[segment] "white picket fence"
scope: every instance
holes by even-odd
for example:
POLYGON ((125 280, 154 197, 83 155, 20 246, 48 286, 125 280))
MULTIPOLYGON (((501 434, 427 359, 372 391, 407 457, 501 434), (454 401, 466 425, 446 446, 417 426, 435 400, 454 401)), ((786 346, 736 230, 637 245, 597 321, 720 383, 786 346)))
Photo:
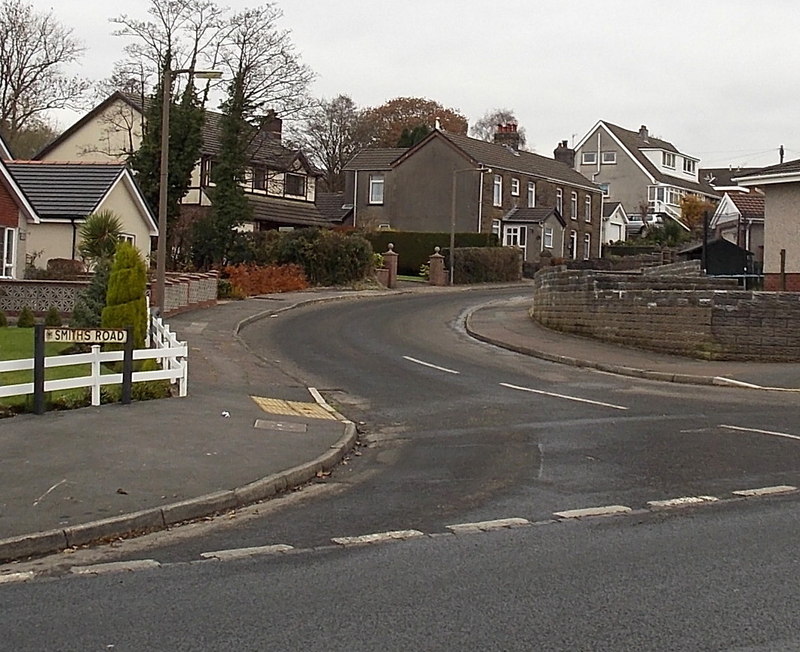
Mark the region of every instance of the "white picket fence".
MULTIPOLYGON (((145 371, 133 372, 132 383, 158 380, 167 380, 178 385, 178 395, 184 398, 187 394, 188 384, 188 345, 178 340, 167 324, 163 323, 160 318, 152 317, 149 340, 152 348, 146 349, 134 349, 133 360, 157 359, 162 369, 154 371, 145 371)), ((45 357, 45 369, 73 365, 90 364, 90 375, 54 380, 45 380, 44 388, 46 392, 86 387, 91 387, 91 405, 96 406, 100 405, 100 387, 105 385, 122 383, 122 373, 101 374, 101 364, 109 362, 122 362, 124 351, 114 351, 102 352, 100 345, 93 345, 90 353, 45 357)), ((34 394, 34 382, 0 386, 0 398, 30 394, 34 394)), ((0 372, 34 370, 34 358, 0 361, 0 372)))

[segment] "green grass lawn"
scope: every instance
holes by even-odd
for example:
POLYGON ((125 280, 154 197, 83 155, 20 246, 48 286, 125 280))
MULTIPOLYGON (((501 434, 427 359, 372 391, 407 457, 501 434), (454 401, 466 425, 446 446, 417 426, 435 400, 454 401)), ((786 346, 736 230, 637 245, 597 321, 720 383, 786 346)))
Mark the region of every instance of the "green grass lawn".
MULTIPOLYGON (((32 358, 34 354, 34 328, 2 327, 0 331, 0 360, 7 360, 32 358)), ((90 373, 91 367, 87 364, 45 369, 45 380, 59 379, 83 376, 90 373)), ((8 385, 32 382, 33 378, 33 370, 0 373, 0 385, 8 385)), ((16 396, 0 399, 0 405, 13 411, 22 411, 31 399, 25 396, 16 396)), ((65 343, 45 343, 45 356, 58 356, 70 348, 71 344, 65 343)), ((85 394, 85 389, 76 389, 50 393, 51 398, 67 399, 85 394)))

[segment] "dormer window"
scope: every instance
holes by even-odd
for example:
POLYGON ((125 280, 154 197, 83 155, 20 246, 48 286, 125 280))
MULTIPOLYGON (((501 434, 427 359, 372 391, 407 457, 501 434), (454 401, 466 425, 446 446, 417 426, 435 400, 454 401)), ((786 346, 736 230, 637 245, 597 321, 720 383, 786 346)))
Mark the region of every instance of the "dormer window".
POLYGON ((674 169, 675 167, 675 154, 670 152, 662 152, 662 163, 665 168, 674 169))
POLYGON ((683 166, 684 172, 691 174, 696 174, 696 161, 684 157, 683 166))
POLYGON ((284 192, 286 195, 299 196, 305 197, 306 193, 306 177, 298 174, 287 173, 285 176, 285 181, 284 192))

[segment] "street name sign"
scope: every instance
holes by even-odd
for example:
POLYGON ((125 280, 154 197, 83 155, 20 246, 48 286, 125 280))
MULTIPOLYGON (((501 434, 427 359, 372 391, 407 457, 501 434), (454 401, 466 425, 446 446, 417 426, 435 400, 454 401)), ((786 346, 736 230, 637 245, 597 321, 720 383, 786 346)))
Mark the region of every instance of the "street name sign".
POLYGON ((44 342, 99 344, 109 343, 120 344, 126 343, 127 339, 127 333, 125 329, 81 328, 56 328, 50 327, 44 329, 44 342))

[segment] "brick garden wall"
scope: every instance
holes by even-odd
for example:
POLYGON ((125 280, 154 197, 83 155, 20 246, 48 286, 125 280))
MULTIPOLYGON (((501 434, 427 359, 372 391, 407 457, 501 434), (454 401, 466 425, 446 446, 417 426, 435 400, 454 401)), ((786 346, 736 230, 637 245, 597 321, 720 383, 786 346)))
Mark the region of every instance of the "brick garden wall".
POLYGON ((650 350, 707 359, 732 360, 800 361, 800 330, 794 326, 800 322, 800 293, 753 292, 738 289, 734 281, 700 276, 698 261, 689 261, 633 274, 608 273, 584 270, 569 270, 559 267, 541 270, 534 278, 534 302, 529 312, 532 318, 553 329, 650 350))

